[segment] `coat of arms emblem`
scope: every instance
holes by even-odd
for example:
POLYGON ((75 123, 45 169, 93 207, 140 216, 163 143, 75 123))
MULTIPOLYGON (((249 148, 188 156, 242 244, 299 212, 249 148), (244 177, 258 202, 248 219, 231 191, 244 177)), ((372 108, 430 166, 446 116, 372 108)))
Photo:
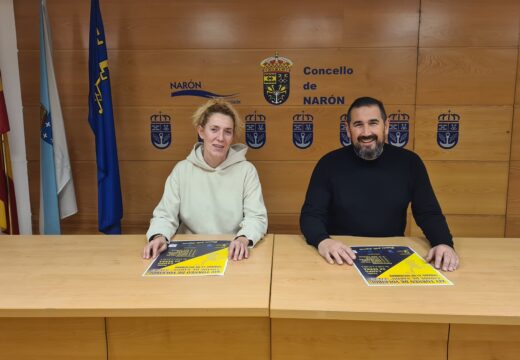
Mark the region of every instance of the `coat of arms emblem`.
POLYGON ((281 105, 288 99, 290 92, 290 69, 293 65, 292 61, 284 57, 280 57, 277 53, 275 56, 264 59, 260 64, 263 69, 263 91, 266 101, 274 105, 281 105))
POLYGON ((459 138, 460 122, 460 115, 450 112, 441 114, 438 116, 437 135, 437 142, 440 147, 444 149, 450 149, 456 146, 458 142, 459 138))
POLYGON ((245 126, 246 134, 246 142, 248 146, 254 149, 258 149, 265 145, 266 141, 266 116, 262 114, 258 114, 255 110, 253 114, 248 114, 245 118, 246 122, 245 126))
POLYGON ((301 149, 305 149, 311 146, 313 142, 313 116, 302 111, 302 114, 295 114, 293 117, 293 142, 295 146, 301 149))
POLYGON ((391 114, 388 116, 389 126, 388 141, 391 145, 399 147, 404 147, 408 143, 409 135, 409 124, 410 116, 405 113, 401 113, 400 110, 396 113, 391 114))
POLYGON ((351 140, 348 134, 347 129, 348 124, 347 121, 347 114, 345 113, 340 116, 340 141, 341 145, 345 147, 351 145, 351 140))
POLYGON ((159 112, 158 114, 154 114, 150 117, 151 123, 151 141, 154 146, 159 149, 164 149, 168 147, 171 143, 172 138, 171 135, 171 116, 159 112))

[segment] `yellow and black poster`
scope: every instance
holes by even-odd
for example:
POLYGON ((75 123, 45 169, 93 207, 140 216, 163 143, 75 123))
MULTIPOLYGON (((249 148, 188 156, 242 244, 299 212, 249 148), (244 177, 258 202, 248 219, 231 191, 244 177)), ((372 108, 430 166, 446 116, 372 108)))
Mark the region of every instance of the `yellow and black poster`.
POLYGON ((368 286, 385 286, 448 285, 454 284, 446 278, 442 274, 429 264, 412 249, 405 246, 353 246, 352 250, 356 253, 355 266, 364 279, 368 286))
POLYGON ((175 241, 168 245, 168 249, 156 258, 150 265, 142 276, 193 276, 216 275, 224 275, 227 266, 229 241, 208 240, 206 241, 175 241))

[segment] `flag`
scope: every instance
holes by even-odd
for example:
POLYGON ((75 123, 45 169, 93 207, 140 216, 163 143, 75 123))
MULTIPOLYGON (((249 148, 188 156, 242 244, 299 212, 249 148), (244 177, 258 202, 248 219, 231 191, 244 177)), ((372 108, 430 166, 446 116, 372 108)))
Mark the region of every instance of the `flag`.
POLYGON ((123 211, 117 151, 111 95, 107 50, 104 29, 98 0, 91 0, 89 50, 89 115, 88 120, 95 136, 97 167, 98 197, 98 226, 100 231, 107 234, 121 234, 121 219, 123 215, 123 211))
POLYGON ((3 93, 3 88, 1 74, 0 75, 0 139, 1 143, 0 148, 0 230, 5 234, 19 234, 19 229, 16 202, 15 192, 12 173, 9 146, 7 133, 10 129, 7 114, 7 110, 3 93))
POLYGON ((41 0, 40 46, 40 99, 41 103, 40 120, 40 234, 60 234, 60 220, 77 212, 77 206, 68 150, 66 139, 62 113, 52 59, 52 40, 46 6, 46 0, 41 0))

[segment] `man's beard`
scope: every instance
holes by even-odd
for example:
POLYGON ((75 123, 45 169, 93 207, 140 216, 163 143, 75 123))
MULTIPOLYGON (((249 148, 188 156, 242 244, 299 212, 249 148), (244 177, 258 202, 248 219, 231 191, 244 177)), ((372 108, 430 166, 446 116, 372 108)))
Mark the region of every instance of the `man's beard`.
POLYGON ((374 160, 378 158, 383 152, 384 142, 381 141, 380 142, 377 135, 367 136, 368 137, 362 136, 358 137, 358 142, 353 145, 354 150, 357 155, 361 158, 365 160, 374 160), (368 148, 362 146, 362 140, 368 140, 370 139, 374 139, 376 143, 375 148, 368 148))

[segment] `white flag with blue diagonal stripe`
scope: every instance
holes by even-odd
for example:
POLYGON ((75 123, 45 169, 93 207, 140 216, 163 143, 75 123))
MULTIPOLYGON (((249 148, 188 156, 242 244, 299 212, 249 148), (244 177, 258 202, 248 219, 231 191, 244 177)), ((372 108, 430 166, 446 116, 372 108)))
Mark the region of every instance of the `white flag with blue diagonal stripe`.
POLYGON ((40 159, 40 234, 60 234, 60 219, 70 216, 77 212, 77 206, 68 150, 61 108, 54 71, 52 56, 52 41, 45 0, 41 0, 40 54, 40 93, 41 109, 40 114, 41 118, 40 159))

